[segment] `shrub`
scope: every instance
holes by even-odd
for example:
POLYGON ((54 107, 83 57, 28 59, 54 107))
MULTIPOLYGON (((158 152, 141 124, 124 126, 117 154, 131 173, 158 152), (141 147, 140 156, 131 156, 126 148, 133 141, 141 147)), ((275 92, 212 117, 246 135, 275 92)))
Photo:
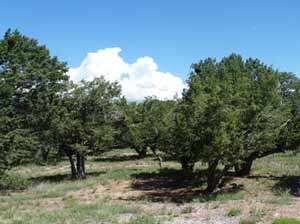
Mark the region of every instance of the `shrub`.
POLYGON ((193 208, 188 206, 188 207, 183 208, 181 212, 181 213, 185 214, 190 213, 192 213, 193 209, 193 208))
POLYGON ((240 208, 233 208, 229 210, 228 215, 228 216, 232 217, 241 215, 242 211, 240 208))
POLYGON ((22 190, 28 187, 30 183, 31 182, 23 178, 19 175, 15 174, 5 174, 1 176, 0 177, 0 191, 3 190, 22 190))

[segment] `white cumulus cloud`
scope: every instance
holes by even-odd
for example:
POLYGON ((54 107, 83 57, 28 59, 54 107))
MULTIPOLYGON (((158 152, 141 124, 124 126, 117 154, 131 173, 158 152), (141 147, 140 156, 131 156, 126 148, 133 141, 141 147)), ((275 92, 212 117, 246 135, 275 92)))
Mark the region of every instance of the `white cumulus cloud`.
POLYGON ((95 77, 104 76, 105 79, 111 81, 118 81, 122 87, 122 93, 130 100, 142 100, 148 96, 155 96, 162 100, 175 98, 174 95, 181 96, 182 91, 186 86, 182 79, 168 72, 159 71, 159 69, 153 58, 149 57, 140 57, 133 64, 126 63, 120 55, 121 49, 119 48, 108 48, 104 49, 101 49, 95 52, 88 53, 87 57, 82 62, 80 66, 76 68, 70 68, 68 73, 71 80, 77 82, 83 79, 87 80, 91 80, 95 77))

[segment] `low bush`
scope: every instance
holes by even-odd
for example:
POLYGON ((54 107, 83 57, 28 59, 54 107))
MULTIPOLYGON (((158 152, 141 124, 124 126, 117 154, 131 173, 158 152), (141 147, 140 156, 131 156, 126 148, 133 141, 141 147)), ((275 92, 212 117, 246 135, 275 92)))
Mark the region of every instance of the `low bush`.
POLYGON ((21 190, 25 189, 30 185, 30 181, 29 181, 25 179, 21 176, 16 174, 5 174, 0 176, 0 191, 7 190, 21 190))
POLYGON ((183 208, 181 212, 181 213, 185 214, 190 213, 192 213, 193 209, 193 208, 189 206, 184 208, 183 208))
POLYGON ((242 210, 239 208, 233 208, 229 210, 228 215, 230 217, 238 216, 242 214, 242 210))

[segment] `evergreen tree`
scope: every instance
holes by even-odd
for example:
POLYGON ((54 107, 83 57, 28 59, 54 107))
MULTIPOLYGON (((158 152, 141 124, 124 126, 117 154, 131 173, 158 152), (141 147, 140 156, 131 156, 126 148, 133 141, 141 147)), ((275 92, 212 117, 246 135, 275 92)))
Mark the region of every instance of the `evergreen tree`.
POLYGON ((85 163, 86 157, 89 155, 97 154, 114 145, 115 138, 118 134, 118 130, 116 124, 120 118, 120 116, 117 104, 121 101, 120 95, 121 91, 120 86, 116 83, 111 83, 102 78, 96 78, 90 82, 83 81, 77 85, 73 85, 61 96, 61 100, 56 109, 57 118, 52 123, 53 134, 59 149, 69 158, 73 178, 86 178, 85 163))
MULTIPOLYGON (((148 149, 151 149, 154 154, 158 156, 156 152, 160 147, 159 143, 166 129, 168 121, 172 115, 173 110, 176 102, 172 100, 162 101, 152 97, 147 97, 143 102, 139 103, 130 103, 126 111, 126 121, 128 129, 127 134, 127 142, 129 146, 136 150, 140 158, 144 158, 146 155, 148 149)), ((161 163, 161 159, 159 156, 158 158, 161 163)))
POLYGON ((36 153, 36 149, 44 147, 49 124, 51 120, 51 108, 57 95, 64 87, 64 82, 69 79, 65 74, 67 70, 66 64, 59 62, 57 58, 50 56, 49 50, 44 46, 39 45, 37 41, 23 35, 17 31, 12 32, 8 29, 0 43, 0 162, 0 166, 2 171, 10 167, 33 157, 36 153))
POLYGON ((164 144, 170 154, 174 155, 181 163, 184 170, 192 170, 195 162, 202 161, 208 165, 207 174, 207 192, 213 192, 226 173, 234 165, 239 173, 249 164, 247 160, 251 160, 250 166, 255 159, 267 155, 284 150, 283 131, 290 114, 284 95, 289 95, 289 87, 284 83, 286 74, 279 72, 255 59, 243 60, 241 56, 233 54, 219 62, 209 58, 193 65, 193 71, 190 75, 188 82, 188 89, 184 91, 183 97, 178 103, 174 120, 164 144), (223 167, 220 172, 217 167, 223 167))

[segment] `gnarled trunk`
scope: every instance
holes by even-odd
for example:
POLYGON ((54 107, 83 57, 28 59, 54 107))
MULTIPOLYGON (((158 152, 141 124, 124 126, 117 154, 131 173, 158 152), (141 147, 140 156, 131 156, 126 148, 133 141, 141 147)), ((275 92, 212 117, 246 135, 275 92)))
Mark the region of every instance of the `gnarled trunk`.
POLYGON ((68 158, 70 163, 71 173, 73 179, 81 179, 86 178, 85 165, 85 160, 84 156, 83 156, 78 153, 74 153, 72 150, 65 146, 63 149, 68 158), (76 155, 75 159, 74 156, 74 155, 76 155))
POLYGON ((218 168, 219 160, 213 160, 208 163, 207 178, 207 187, 205 191, 206 193, 210 194, 214 192, 221 182, 224 176, 231 167, 232 166, 227 165, 224 167, 222 171, 218 172, 218 168))
POLYGON ((78 153, 76 155, 76 160, 77 160, 76 164, 77 172, 77 178, 86 178, 85 167, 85 160, 84 156, 83 156, 78 153))
POLYGON ((235 171, 236 175, 240 177, 249 176, 251 171, 252 165, 253 165, 254 159, 248 158, 246 159, 245 159, 243 163, 240 164, 235 166, 235 171))
POLYGON ((217 172, 218 160, 213 160, 208 163, 207 176, 207 187, 205 191, 208 193, 212 193, 216 188, 218 184, 217 172))
POLYGON ((235 167, 235 171, 236 175, 241 177, 245 176, 249 176, 250 174, 253 163, 256 159, 265 157, 269 155, 277 153, 281 153, 285 151, 285 148, 281 146, 277 146, 277 147, 271 150, 266 151, 262 152, 258 151, 252 152, 248 157, 244 158, 243 162, 235 167))
POLYGON ((66 153, 70 163, 71 173, 73 179, 76 179, 77 177, 77 172, 75 164, 73 157, 71 153, 66 153))

